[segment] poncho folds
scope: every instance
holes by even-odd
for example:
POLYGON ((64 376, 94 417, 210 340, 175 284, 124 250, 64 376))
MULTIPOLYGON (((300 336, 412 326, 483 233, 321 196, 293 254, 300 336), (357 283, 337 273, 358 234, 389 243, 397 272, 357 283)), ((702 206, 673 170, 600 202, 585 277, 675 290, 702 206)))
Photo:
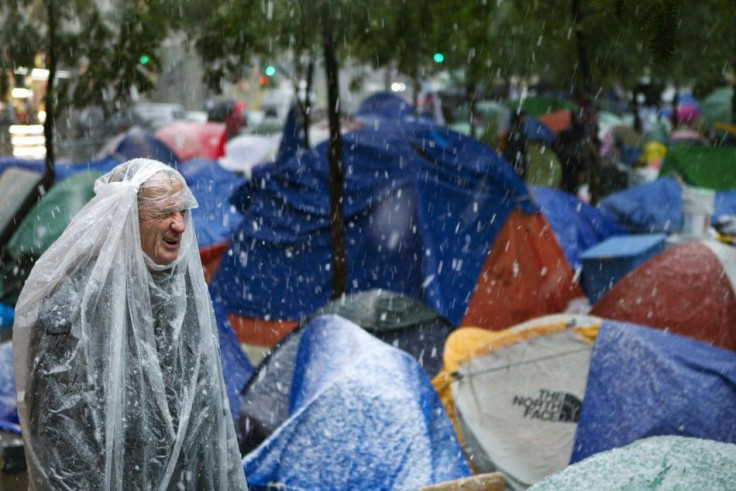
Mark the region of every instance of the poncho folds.
POLYGON ((186 227, 176 260, 164 266, 157 265, 142 251, 138 209, 158 204, 139 200, 139 189, 152 179, 167 178, 177 191, 173 202, 181 211, 197 205, 180 174, 162 163, 138 158, 118 166, 95 183, 95 197, 75 217, 65 231, 36 264, 17 302, 13 344, 18 406, 32 489, 245 489, 246 485, 224 386, 213 310, 206 286, 190 216, 185 214, 186 227))

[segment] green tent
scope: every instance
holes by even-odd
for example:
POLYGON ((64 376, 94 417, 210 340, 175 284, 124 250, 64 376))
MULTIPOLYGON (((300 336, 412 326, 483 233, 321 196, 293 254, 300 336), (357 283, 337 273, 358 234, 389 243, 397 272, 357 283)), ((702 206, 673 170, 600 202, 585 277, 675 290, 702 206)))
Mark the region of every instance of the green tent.
POLYGON ((670 146, 663 162, 659 176, 677 175, 688 185, 722 191, 736 188, 736 147, 713 147, 690 145, 670 146))
POLYGON ((383 341, 412 355, 422 366, 430 377, 436 376, 442 365, 442 356, 445 340, 454 327, 450 322, 420 300, 405 295, 401 293, 380 289, 374 289, 354 293, 333 301, 310 315, 309 319, 331 314, 340 316, 351 321, 383 341))
POLYGON ((535 117, 553 112, 565 110, 574 110, 578 107, 571 101, 547 96, 532 96, 521 99, 508 99, 503 102, 505 106, 513 110, 520 106, 528 115, 535 117))
POLYGON ((527 147, 527 163, 526 184, 532 186, 542 186, 554 188, 558 188, 560 183, 562 172, 561 164, 556 154, 549 146, 539 143, 528 142, 527 147))
POLYGON ((23 255, 38 257, 60 236, 73 217, 94 195, 94 181, 103 174, 96 172, 80 172, 56 184, 32 210, 24 219, 8 243, 7 248, 12 257, 17 258, 23 255))
POLYGON ((94 195, 94 181, 103 174, 99 172, 80 172, 56 184, 26 216, 10 239, 6 247, 9 258, 0 269, 0 302, 9 305, 14 305, 27 278, 35 262, 62 233, 73 217, 94 195))
POLYGON ((730 124, 732 120, 731 109, 733 89, 729 87, 723 87, 715 90, 702 101, 701 106, 701 111, 702 119, 708 127, 712 127, 713 123, 718 122, 730 124))

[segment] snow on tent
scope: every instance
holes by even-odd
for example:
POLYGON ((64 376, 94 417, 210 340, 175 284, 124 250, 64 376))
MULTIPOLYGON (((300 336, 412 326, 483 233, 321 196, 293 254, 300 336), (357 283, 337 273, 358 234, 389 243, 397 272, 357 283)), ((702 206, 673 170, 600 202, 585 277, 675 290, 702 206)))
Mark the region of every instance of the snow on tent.
POLYGON ((399 293, 381 289, 355 293, 334 301, 316 311, 310 318, 331 314, 338 315, 353 322, 383 341, 414 356, 430 377, 436 375, 440 368, 445 340, 453 328, 452 324, 422 302, 418 300, 399 293))
POLYGON ((479 473, 501 471, 512 488, 524 488, 565 467, 569 463, 581 404, 584 395, 593 340, 601 320, 593 317, 558 314, 537 318, 501 331, 487 331, 465 326, 453 332, 446 342, 443 370, 432 382, 455 426, 469 460, 479 473))
POLYGON ((72 218, 94 195, 93 182, 102 174, 94 172, 80 172, 56 184, 31 210, 24 218, 6 245, 7 260, 2 267, 2 277, 0 281, 0 301, 13 306, 34 263, 41 255, 62 233, 72 218))
POLYGON ((198 207, 192 210, 192 216, 195 226, 197 241, 206 279, 211 280, 223 253, 231 241, 233 232, 243 217, 233 205, 229 204, 229 199, 233 192, 245 183, 246 179, 220 166, 217 161, 195 158, 178 164, 177 168, 184 178, 198 203, 198 207))
MULTIPOLYGON (((434 124, 405 121, 395 122, 377 119, 375 123, 343 135, 345 182, 344 208, 347 255, 347 293, 383 287, 421 300, 455 325, 467 317, 469 324, 498 329, 546 313, 563 311, 569 299, 582 294, 573 282, 573 273, 545 220, 531 200, 528 191, 511 168, 495 152, 475 140, 434 124)), ((303 318, 332 299, 326 143, 285 160, 257 167, 240 198, 245 202, 243 220, 235 233, 236 238, 220 263, 211 284, 243 342, 270 347, 303 318)))
POLYGON ((529 491, 587 491, 593 489, 601 490, 668 489, 709 490, 731 490, 736 480, 736 445, 702 439, 673 436, 661 436, 638 440, 624 447, 600 453, 571 466, 531 487, 529 491))
POLYGON ((424 371, 411 356, 380 341, 352 323, 338 316, 330 315, 315 319, 289 338, 288 354, 283 353, 284 348, 276 348, 257 370, 245 391, 240 410, 255 411, 263 424, 273 424, 273 431, 260 445, 245 456, 243 464, 249 485, 258 489, 273 486, 289 489, 416 489, 429 484, 466 477, 471 474, 447 417, 424 371))
POLYGON ((582 252, 609 237, 616 235, 623 234, 624 230, 611 218, 603 214, 599 210, 563 191, 542 187, 532 187, 531 190, 535 200, 550 225, 557 240, 561 246, 569 263, 576 269, 583 267, 580 257, 582 252))
POLYGON ((676 174, 688 185, 723 191, 736 188, 736 175, 733 171, 733 163, 736 159, 736 148, 728 146, 717 147, 682 145, 669 148, 662 165, 660 172, 660 176, 672 175, 676 174))
POLYGON ((593 350, 583 405, 577 430, 571 464, 595 454, 626 445, 641 438, 666 435, 701 438, 736 444, 736 354, 692 339, 646 327, 605 320, 599 330, 593 350))
POLYGON ((660 253, 626 275, 601 297, 591 310, 592 315, 655 327, 703 341, 736 352, 736 331, 733 327, 733 321, 736 317, 736 249, 715 241, 695 241, 671 247, 660 253))

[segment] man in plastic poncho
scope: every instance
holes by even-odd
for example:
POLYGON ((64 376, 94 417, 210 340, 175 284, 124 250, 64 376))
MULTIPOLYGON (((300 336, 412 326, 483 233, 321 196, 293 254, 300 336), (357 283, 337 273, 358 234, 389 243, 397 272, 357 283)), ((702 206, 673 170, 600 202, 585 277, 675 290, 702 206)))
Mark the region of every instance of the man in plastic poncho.
POLYGON ((32 489, 177 489, 206 490, 245 489, 246 485, 222 375, 214 315, 203 274, 189 209, 198 205, 180 173, 162 163, 146 159, 137 159, 121 164, 95 182, 95 197, 77 214, 63 234, 37 262, 18 300, 14 330, 14 365, 18 395, 18 407, 32 489))

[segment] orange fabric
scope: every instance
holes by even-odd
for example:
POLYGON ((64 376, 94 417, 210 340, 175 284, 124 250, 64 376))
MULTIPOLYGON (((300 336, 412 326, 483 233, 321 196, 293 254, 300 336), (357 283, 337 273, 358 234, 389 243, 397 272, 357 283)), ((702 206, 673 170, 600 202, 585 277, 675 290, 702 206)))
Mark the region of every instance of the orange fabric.
POLYGON ((225 251, 226 251, 231 241, 226 241, 199 249, 199 252, 205 276, 205 281, 209 284, 212 279, 225 251))
POLYGON ((574 280, 574 272, 568 263, 545 218, 540 214, 525 214, 514 210, 501 230, 485 261, 461 325, 477 326, 493 330, 503 329, 531 318, 564 311, 571 299, 583 296, 583 292, 574 280))
POLYGON ((537 119, 543 123, 552 130, 555 135, 568 128, 571 126, 571 114, 569 110, 562 110, 538 116, 537 119))
POLYGON ((295 321, 278 320, 270 321, 266 320, 240 316, 235 314, 226 314, 230 322, 236 335, 241 343, 263 347, 270 348, 274 346, 299 324, 295 321))

